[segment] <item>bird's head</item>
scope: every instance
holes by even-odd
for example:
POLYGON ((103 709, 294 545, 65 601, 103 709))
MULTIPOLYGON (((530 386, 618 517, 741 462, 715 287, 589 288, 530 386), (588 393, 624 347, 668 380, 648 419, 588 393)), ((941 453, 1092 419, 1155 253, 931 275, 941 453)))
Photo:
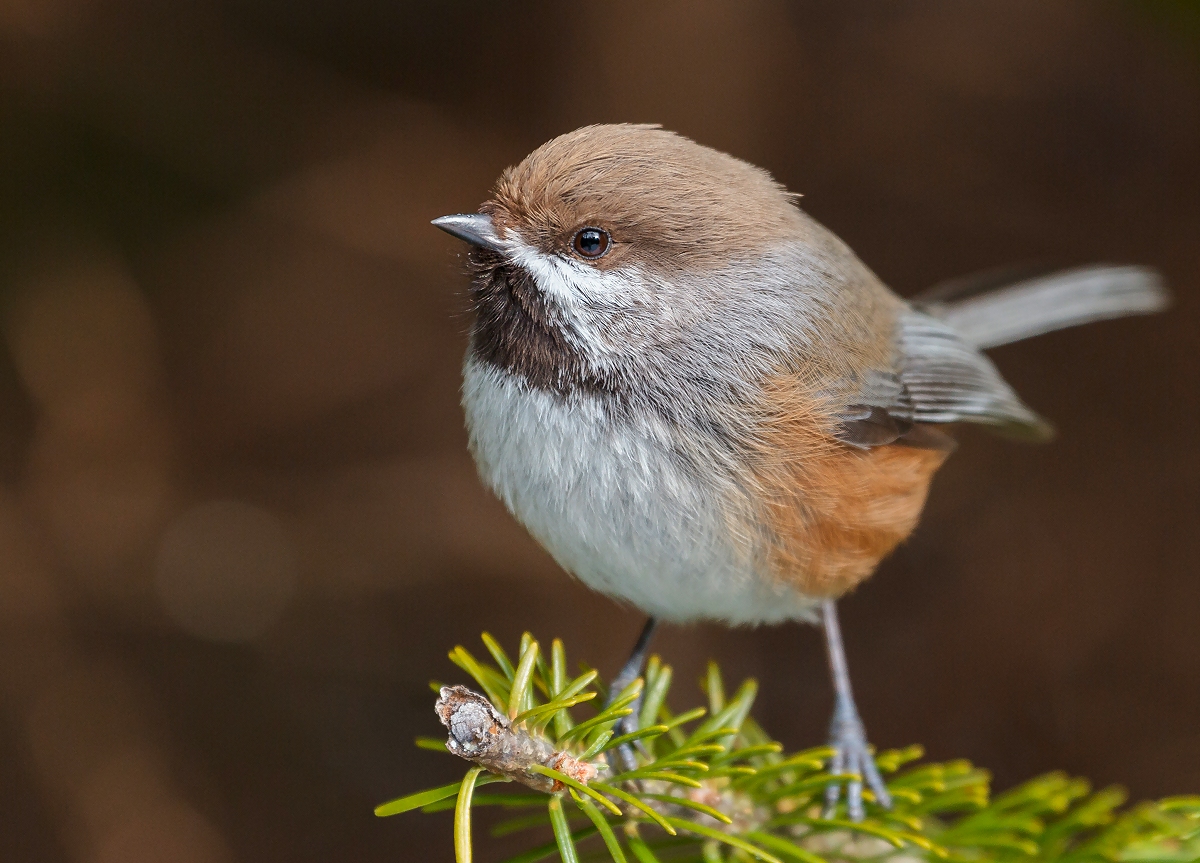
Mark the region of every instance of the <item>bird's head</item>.
POLYGON ((762 169, 652 125, 588 126, 549 141, 502 175, 491 197, 476 214, 447 216, 433 221, 436 226, 472 244, 473 297, 477 313, 472 349, 479 358, 524 375, 536 384, 561 389, 580 384, 601 385, 604 378, 636 366, 657 348, 684 343, 699 329, 718 324, 735 306, 755 303, 756 272, 779 248, 803 239, 812 224, 794 205, 794 199, 762 169))

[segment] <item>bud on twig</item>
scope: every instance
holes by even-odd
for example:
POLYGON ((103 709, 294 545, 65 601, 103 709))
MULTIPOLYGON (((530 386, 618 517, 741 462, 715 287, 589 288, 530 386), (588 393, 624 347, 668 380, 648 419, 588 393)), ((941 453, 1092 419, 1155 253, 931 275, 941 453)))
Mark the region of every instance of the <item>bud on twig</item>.
POLYGON ((538 791, 555 792, 563 790, 562 783, 530 769, 535 765, 552 768, 586 785, 596 774, 596 768, 564 751, 556 750, 547 740, 513 728, 509 719, 495 709, 487 698, 463 686, 442 686, 435 710, 448 731, 447 749, 454 754, 478 764, 493 772, 522 783, 538 791))

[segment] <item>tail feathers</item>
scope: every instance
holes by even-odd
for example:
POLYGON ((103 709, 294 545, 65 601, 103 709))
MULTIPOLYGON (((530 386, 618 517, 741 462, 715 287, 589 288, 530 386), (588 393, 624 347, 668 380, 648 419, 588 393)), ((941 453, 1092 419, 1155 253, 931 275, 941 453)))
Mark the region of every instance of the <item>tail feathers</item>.
POLYGON ((1056 330, 1100 320, 1157 312, 1169 306, 1170 296, 1159 274, 1153 269, 1135 266, 1096 265, 1062 271, 1022 281, 982 293, 967 290, 950 292, 937 289, 914 299, 914 306, 948 324, 965 340, 979 349, 995 347, 1056 330))

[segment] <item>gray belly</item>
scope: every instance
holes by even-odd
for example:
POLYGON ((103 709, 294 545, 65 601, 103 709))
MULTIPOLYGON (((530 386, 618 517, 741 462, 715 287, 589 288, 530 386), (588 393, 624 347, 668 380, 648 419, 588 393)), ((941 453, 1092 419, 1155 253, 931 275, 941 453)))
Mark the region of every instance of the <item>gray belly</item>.
POLYGON ((637 422, 614 417, 601 398, 577 394, 566 398, 532 388, 493 367, 469 359, 465 365, 463 398, 471 449, 483 479, 530 532, 565 569, 595 589, 667 620, 717 619, 733 623, 758 623, 811 618, 815 601, 772 579, 760 563, 738 488, 714 465, 683 454, 677 432, 656 416, 637 422))

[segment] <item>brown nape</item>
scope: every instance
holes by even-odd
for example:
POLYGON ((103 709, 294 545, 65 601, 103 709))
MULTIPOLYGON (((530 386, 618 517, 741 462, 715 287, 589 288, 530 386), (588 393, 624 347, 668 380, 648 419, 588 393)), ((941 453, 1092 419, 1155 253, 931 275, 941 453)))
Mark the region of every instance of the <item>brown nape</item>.
POLYGON ((818 400, 807 395, 803 387, 793 386, 786 390, 773 388, 771 414, 756 442, 752 467, 756 493, 770 531, 769 564, 779 579, 814 597, 838 597, 871 575, 879 562, 912 532, 920 517, 932 478, 954 446, 951 438, 940 431, 924 427, 911 444, 903 441, 871 449, 858 449, 839 442, 831 435, 836 421, 818 400))
POLYGON ((648 269, 714 268, 769 247, 785 237, 804 242, 813 228, 809 220, 794 206, 792 197, 763 170, 678 135, 652 126, 602 125, 582 128, 546 143, 500 177, 492 200, 483 206, 502 233, 515 228, 525 241, 546 252, 565 251, 576 230, 587 225, 605 228, 614 240, 610 252, 592 263, 602 270, 633 263, 648 269))

